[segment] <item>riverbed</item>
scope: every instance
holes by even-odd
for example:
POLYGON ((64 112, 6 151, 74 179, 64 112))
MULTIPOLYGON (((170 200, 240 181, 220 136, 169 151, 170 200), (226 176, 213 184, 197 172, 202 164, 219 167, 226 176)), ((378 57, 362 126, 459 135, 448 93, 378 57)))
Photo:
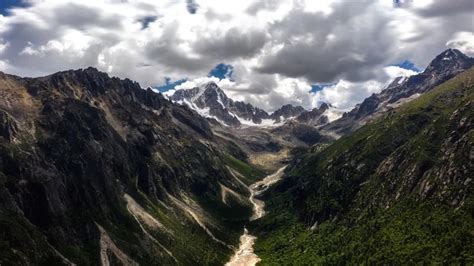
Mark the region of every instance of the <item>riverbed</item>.
MULTIPOLYGON (((253 206, 253 213, 251 217, 250 216, 250 221, 259 219, 265 215, 265 209, 264 211, 265 204, 263 201, 255 198, 265 192, 271 186, 277 182, 282 178, 286 165, 274 173, 257 182, 253 184, 249 187, 250 195, 249 200, 253 206)), ((240 238, 240 242, 239 247, 231 258, 230 261, 225 264, 225 266, 254 266, 261 260, 254 252, 253 246, 257 238, 247 232, 249 231, 244 227, 243 233, 240 238)))

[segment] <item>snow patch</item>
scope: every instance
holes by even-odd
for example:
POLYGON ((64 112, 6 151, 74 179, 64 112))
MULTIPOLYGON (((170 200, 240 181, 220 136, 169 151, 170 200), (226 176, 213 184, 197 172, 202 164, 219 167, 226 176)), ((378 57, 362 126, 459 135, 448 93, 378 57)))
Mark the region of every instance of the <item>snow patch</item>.
POLYGON ((336 120, 342 117, 342 116, 344 112, 338 109, 331 107, 323 113, 328 119, 329 122, 335 121, 336 120))
POLYGON ((217 102, 224 108, 222 109, 226 109, 226 107, 223 102, 221 98, 221 93, 218 93, 217 98, 217 102))
POLYGON ((397 83, 399 85, 400 85, 405 82, 408 78, 408 76, 403 76, 402 78, 401 76, 397 83))
MULTIPOLYGON (((210 114, 210 107, 200 108, 192 102, 189 101, 185 99, 175 102, 181 105, 183 105, 185 104, 190 108, 195 111, 201 116, 205 118, 215 119, 216 120, 221 124, 225 126, 230 126, 225 123, 225 122, 210 114)), ((232 113, 229 114, 233 115, 232 113)))
POLYGON ((253 121, 241 118, 237 116, 237 118, 240 122, 241 124, 245 126, 258 127, 277 127, 283 125, 285 121, 282 121, 278 123, 274 120, 270 119, 262 119, 262 122, 259 124, 253 122, 253 121))

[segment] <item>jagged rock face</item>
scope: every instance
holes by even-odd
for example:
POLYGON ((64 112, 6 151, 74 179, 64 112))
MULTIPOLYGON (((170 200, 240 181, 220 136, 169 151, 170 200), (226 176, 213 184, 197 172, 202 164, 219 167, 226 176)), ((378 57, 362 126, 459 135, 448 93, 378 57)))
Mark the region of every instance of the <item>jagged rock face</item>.
POLYGON ((233 100, 227 97, 227 96, 215 83, 211 82, 202 88, 197 87, 189 90, 177 90, 170 98, 172 101, 186 104, 205 117, 215 118, 219 121, 230 126, 240 126, 241 124, 239 118, 247 120, 257 124, 261 123, 263 119, 268 119, 269 115, 263 110, 255 107, 250 104, 233 100))
POLYGON ((474 59, 469 57, 456 49, 448 49, 442 53, 437 56, 428 66, 424 72, 425 74, 429 74, 439 76, 452 76, 457 74, 461 72, 466 69, 470 68, 474 63, 474 59))
POLYGON ((321 108, 315 108, 310 111, 305 111, 299 114, 296 119, 297 121, 315 126, 325 125, 329 122, 328 117, 324 115, 327 110, 329 109, 329 105, 325 103, 324 103, 319 107, 321 108))
POLYGON ((220 250, 221 254, 213 259, 220 262, 232 250, 212 240, 183 206, 187 206, 206 219, 209 230, 220 236, 222 241, 230 244, 237 240, 227 228, 228 234, 222 234, 225 223, 231 221, 234 225, 247 220, 247 202, 240 200, 227 205, 221 201, 220 185, 238 193, 247 194, 246 188, 239 184, 222 159, 225 153, 243 156, 237 147, 227 150, 227 143, 214 136, 207 121, 187 108, 173 104, 159 94, 143 89, 135 82, 113 78, 92 68, 82 70, 68 71, 41 78, 25 79, 1 74, 0 82, 0 154, 0 227, 4 233, 0 239, 9 243, 7 250, 1 249, 0 263, 34 264, 70 261, 81 264, 98 264, 99 245, 104 234, 97 224, 104 228, 108 236, 134 260, 146 265, 158 260, 165 264, 174 264, 176 260, 167 252, 174 253, 183 264, 204 263, 205 258, 198 255, 199 251, 185 250, 180 238, 161 233, 152 238, 144 236, 141 228, 127 209, 124 199, 125 192, 157 212, 163 223, 170 221, 168 230, 193 230, 192 237, 196 240, 208 240, 203 247, 220 250), (228 218, 231 208, 239 208, 239 215, 228 218), (209 204, 213 206, 212 211, 207 213, 209 204))
POLYGON ((272 120, 272 123, 279 123, 291 118, 296 117, 305 111, 303 107, 299 106, 285 105, 270 115, 265 111, 248 103, 233 100, 227 97, 223 90, 218 87, 215 83, 212 82, 201 88, 198 87, 186 90, 178 90, 169 98, 173 101, 182 104, 186 104, 205 117, 214 118, 223 123, 229 126, 238 126, 250 123, 257 124, 261 124, 263 120, 272 120))
POLYGON ((0 111, 0 137, 2 137, 7 140, 11 142, 16 134, 18 130, 16 123, 12 117, 7 113, 1 110, 0 111))
POLYGON ((394 108, 403 103, 412 100, 421 94, 431 90, 440 84, 469 68, 474 65, 474 59, 467 56, 458 50, 454 49, 448 49, 436 57, 422 73, 410 77, 406 79, 402 78, 398 78, 393 82, 384 90, 378 94, 374 94, 363 101, 363 102, 341 118, 323 127, 324 130, 331 131, 341 134, 346 134, 353 131, 375 117, 394 108))
POLYGON ((410 77, 399 84, 393 83, 384 91, 383 91, 379 97, 381 101, 386 101, 389 103, 394 103, 403 98, 407 98, 415 94, 420 94, 430 90, 441 83, 451 78, 474 65, 474 58, 471 58, 465 55, 457 49, 448 49, 433 59, 423 73, 410 77))
POLYGON ((260 124, 261 123, 263 119, 269 119, 269 116, 267 112, 248 103, 243 102, 239 101, 235 101, 233 105, 230 105, 229 110, 234 113, 238 116, 252 122, 256 124, 260 124))
POLYGON ((289 118, 296 117, 305 111, 304 107, 298 106, 294 106, 290 104, 286 104, 288 105, 284 105, 279 109, 272 113, 271 118, 279 122, 283 119, 287 119, 289 118))

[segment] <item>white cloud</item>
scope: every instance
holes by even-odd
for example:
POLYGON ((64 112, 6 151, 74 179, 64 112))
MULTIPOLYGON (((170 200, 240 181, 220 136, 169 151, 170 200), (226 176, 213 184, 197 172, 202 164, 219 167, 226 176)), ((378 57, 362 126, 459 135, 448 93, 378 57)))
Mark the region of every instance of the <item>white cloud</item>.
POLYGON ((331 103, 334 106, 340 109, 348 111, 358 103, 362 102, 367 97, 374 93, 378 93, 383 89, 388 86, 391 81, 398 77, 402 76, 407 77, 418 73, 414 71, 405 69, 395 66, 389 66, 382 69, 385 73, 385 79, 381 80, 371 80, 363 82, 352 82, 344 80, 341 80, 334 85, 327 87, 321 91, 318 92, 313 95, 314 99, 313 101, 316 105, 321 102, 331 103))
POLYGON ((454 5, 431 0, 403 0, 397 8, 389 0, 365 1, 261 0, 218 1, 212 0, 181 1, 173 0, 28 0, 30 7, 13 9, 11 16, 0 16, 0 61, 3 70, 14 74, 30 76, 44 75, 66 69, 94 66, 113 75, 135 79, 144 87, 151 85, 163 85, 166 77, 176 80, 185 78, 194 82, 203 81, 211 68, 220 63, 234 65, 233 81, 219 81, 231 97, 249 102, 270 111, 288 102, 310 108, 324 101, 343 107, 349 107, 372 92, 379 91, 394 74, 407 74, 398 69, 383 67, 409 58, 422 68, 447 45, 458 48, 468 53, 473 53, 471 0, 457 0, 454 5), (329 87, 315 95, 309 93, 311 83, 338 82, 334 87, 329 87), (147 16, 155 18, 145 28, 142 23, 147 16), (193 15, 189 3, 196 9, 193 15))
POLYGON ((1 55, 8 46, 10 44, 7 42, 3 42, 2 38, 1 40, 0 38, 0 53, 1 55))
POLYGON ((469 32, 463 31, 464 32, 459 32, 455 33, 452 39, 446 43, 446 46, 452 47, 458 49, 464 53, 470 56, 474 56, 474 34, 473 32, 469 32))

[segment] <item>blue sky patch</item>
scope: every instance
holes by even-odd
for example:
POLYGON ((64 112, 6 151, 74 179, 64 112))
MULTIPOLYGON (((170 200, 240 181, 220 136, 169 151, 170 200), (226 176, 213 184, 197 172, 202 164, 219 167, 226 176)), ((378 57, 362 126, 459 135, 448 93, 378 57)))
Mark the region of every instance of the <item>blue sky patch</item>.
POLYGON ((0 14, 7 16, 10 14, 10 9, 16 7, 26 7, 27 5, 24 1, 20 0, 0 0, 0 14))
POLYGON ((398 64, 389 65, 392 66, 397 66, 404 69, 411 70, 417 72, 421 72, 421 70, 420 69, 416 67, 414 63, 408 60, 404 60, 404 61, 398 64))
POLYGON ((211 77, 216 77, 220 79, 224 79, 228 78, 228 79, 232 80, 233 68, 233 66, 228 64, 220 63, 213 69, 209 72, 208 76, 211 77))
MULTIPOLYGON (((231 65, 221 63, 217 65, 209 72, 208 77, 215 77, 221 79, 225 79, 227 78, 232 80, 233 68, 231 65)), ((187 81, 187 79, 182 79, 174 81, 173 80, 172 82, 170 78, 165 78, 165 84, 161 86, 157 86, 153 88, 163 93, 173 89, 177 86, 187 81)))
POLYGON ((163 93, 164 92, 171 90, 175 88, 175 86, 177 86, 187 81, 186 79, 183 79, 175 81, 172 82, 170 78, 165 78, 165 85, 155 87, 155 89, 163 93))
POLYGON ((338 83, 328 83, 326 84, 315 84, 311 85, 312 89, 311 88, 310 92, 315 93, 319 91, 322 91, 324 88, 332 86, 338 83))

